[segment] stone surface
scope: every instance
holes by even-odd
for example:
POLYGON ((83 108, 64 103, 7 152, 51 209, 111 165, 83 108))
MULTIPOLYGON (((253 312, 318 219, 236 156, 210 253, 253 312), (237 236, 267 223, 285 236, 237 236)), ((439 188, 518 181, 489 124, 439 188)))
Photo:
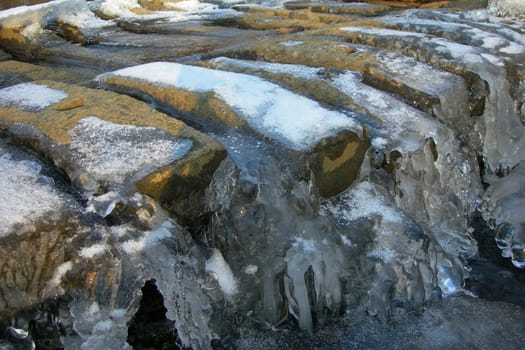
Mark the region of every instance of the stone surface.
MULTIPOLYGON (((37 113, 5 107, 1 108, 0 114, 4 129, 12 136, 33 147, 50 159, 67 173, 73 184, 87 194, 102 194, 121 185, 131 188, 135 186, 142 192, 159 200, 176 213, 187 218, 200 216, 203 206, 202 194, 211 179, 213 172, 225 155, 225 151, 219 143, 187 126, 183 123, 153 110, 144 103, 116 94, 48 81, 42 81, 36 84, 67 93, 67 98, 57 104, 50 105, 37 113), (111 123, 115 126, 122 125, 122 129, 111 134, 111 139, 97 141, 100 147, 97 151, 101 160, 93 159, 100 166, 105 166, 101 162, 106 152, 107 162, 113 162, 118 159, 118 141, 115 146, 103 142, 114 142, 120 138, 123 147, 133 147, 133 140, 126 140, 126 125, 133 125, 140 128, 136 131, 138 138, 142 131, 150 144, 159 140, 179 140, 191 143, 191 149, 187 149, 187 154, 183 153, 181 158, 166 162, 159 159, 157 166, 151 159, 144 163, 130 164, 123 164, 119 167, 132 166, 132 172, 125 172, 125 178, 118 180, 120 184, 113 184, 94 172, 93 167, 78 158, 79 146, 74 144, 73 129, 78 137, 89 136, 90 129, 78 129, 82 121, 95 116, 100 120, 111 123)), ((112 177, 112 166, 107 163, 104 176, 112 177)), ((133 163, 135 158, 128 158, 133 163)), ((117 168, 115 174, 120 174, 117 168)))
POLYGON ((206 118, 236 127, 247 127, 270 139, 274 139, 279 143, 278 147, 283 147, 307 153, 311 168, 314 172, 320 193, 324 196, 328 197, 339 192, 351 184, 355 179, 367 146, 367 141, 361 134, 359 126, 349 118, 339 113, 323 109, 315 102, 293 94, 271 83, 248 75, 224 72, 196 67, 165 63, 159 63, 135 67, 100 76, 98 80, 102 87, 153 101, 200 118, 206 118), (260 96, 252 96, 250 89, 254 87, 260 91, 260 96), (290 110, 290 104, 297 104, 298 111, 290 110))

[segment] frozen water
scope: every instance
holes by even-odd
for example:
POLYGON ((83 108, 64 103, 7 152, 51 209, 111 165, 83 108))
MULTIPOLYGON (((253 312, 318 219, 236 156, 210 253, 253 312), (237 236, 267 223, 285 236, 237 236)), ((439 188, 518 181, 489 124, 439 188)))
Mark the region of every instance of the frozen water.
POLYGON ((488 9, 489 12, 498 16, 507 17, 525 17, 525 3, 521 0, 489 0, 488 9))
POLYGON ((9 154, 0 155, 0 211, 1 215, 0 226, 0 238, 15 231, 19 234, 21 234, 34 229, 32 225, 39 220, 47 221, 59 218, 65 207, 65 197, 54 188, 53 183, 50 179, 40 174, 40 164, 30 161, 21 161, 13 160, 9 154))
POLYGON ((317 102, 293 93, 278 86, 255 76, 165 62, 157 62, 123 69, 97 78, 101 81, 112 74, 124 77, 143 80, 156 84, 170 86, 199 93, 213 92, 237 111, 253 129, 268 137, 277 139, 294 149, 301 150, 306 150, 311 148, 324 138, 333 135, 342 130, 349 129, 361 133, 360 126, 344 114, 323 108, 317 102), (257 94, 252 93, 257 90, 257 94))
POLYGON ((96 117, 89 117, 82 120, 69 132, 72 138, 68 151, 75 157, 71 160, 78 168, 79 176, 83 173, 92 179, 92 183, 83 186, 88 190, 96 190, 100 184, 113 188, 117 188, 125 183, 132 175, 139 175, 145 171, 161 167, 185 156, 192 146, 192 140, 178 139, 159 129, 118 124, 102 120, 96 117))
POLYGON ((41 85, 32 83, 23 83, 5 88, 0 90, 0 106, 15 108, 32 111, 39 111, 44 109, 51 105, 59 102, 69 96, 66 92, 50 88, 45 85, 41 85))
POLYGON ((504 257, 510 257, 514 265, 521 268, 525 267, 525 175, 525 163, 522 162, 511 171, 510 174, 502 178, 485 179, 491 183, 485 194, 482 209, 485 220, 492 223, 496 230, 496 241, 504 257))
POLYGON ((231 298, 235 296, 238 292, 237 282, 233 273, 230 267, 218 249, 214 249, 212 254, 210 258, 206 261, 205 270, 206 272, 211 273, 213 278, 217 280, 220 288, 226 297, 231 298))

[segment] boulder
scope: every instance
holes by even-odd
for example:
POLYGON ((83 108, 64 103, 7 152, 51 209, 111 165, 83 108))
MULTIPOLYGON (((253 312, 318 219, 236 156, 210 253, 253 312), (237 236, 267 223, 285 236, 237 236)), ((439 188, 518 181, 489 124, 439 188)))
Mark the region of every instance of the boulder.
POLYGON ((215 169, 225 156, 225 150, 217 141, 189 127, 182 122, 154 110, 144 103, 122 95, 49 81, 40 81, 32 83, 22 83, 0 90, 0 121, 7 134, 23 143, 28 144, 51 160, 68 175, 72 183, 83 192, 83 196, 99 195, 112 191, 126 194, 135 189, 160 201, 181 217, 189 220, 202 215, 203 203, 203 191, 207 186, 215 169))
POLYGON ((158 103, 188 114, 200 120, 207 118, 231 126, 247 128, 256 132, 264 138, 275 142, 277 146, 304 154, 314 173, 321 195, 327 197, 338 193, 350 185, 356 178, 365 152, 368 146, 360 126, 349 117, 340 113, 328 110, 311 100, 284 89, 274 84, 254 76, 171 63, 158 62, 129 68, 102 75, 97 80, 102 87, 158 103))

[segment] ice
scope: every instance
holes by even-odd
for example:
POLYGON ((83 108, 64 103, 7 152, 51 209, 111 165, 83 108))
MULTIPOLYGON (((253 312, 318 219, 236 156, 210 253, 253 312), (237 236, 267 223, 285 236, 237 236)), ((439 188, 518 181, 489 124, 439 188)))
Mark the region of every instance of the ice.
MULTIPOLYGON (((308 150, 324 138, 332 135, 341 130, 346 129, 357 130, 360 134, 361 128, 352 119, 341 113, 325 109, 316 102, 305 97, 295 94, 276 85, 255 76, 165 62, 156 62, 148 64, 127 68, 110 73, 120 76, 142 80, 161 85, 165 85, 200 93, 213 92, 240 113, 250 126, 265 136, 279 140, 294 149, 301 150, 308 150), (257 90, 257 94, 252 93, 257 90)), ((97 78, 101 80, 105 79, 104 75, 97 78)))
POLYGON ((44 109, 51 105, 59 102, 69 96, 66 92, 59 90, 50 88, 45 85, 30 83, 23 83, 5 88, 0 90, 0 106, 15 108, 32 111, 39 111, 44 109))
POLYGON ((9 154, 5 154, 0 157, 0 210, 1 216, 0 225, 0 238, 15 231, 19 234, 22 234, 33 228, 32 224, 39 220, 48 220, 59 217, 61 212, 65 206, 65 199, 52 185, 53 182, 46 177, 40 174, 40 164, 30 161, 19 161, 13 160, 9 154))
POLYGON ((98 244, 94 244, 88 247, 85 247, 80 250, 79 255, 81 257, 89 259, 92 258, 96 257, 104 253, 104 252, 108 251, 109 247, 109 246, 105 244, 100 243, 98 244))
POLYGON ((304 43, 304 41, 300 41, 294 40, 295 41, 290 41, 282 42, 279 44, 287 47, 291 46, 295 46, 300 45, 304 43))
POLYGON ((230 267, 218 249, 214 249, 212 254, 210 258, 206 261, 205 267, 205 271, 212 274, 212 276, 218 283, 221 290, 227 298, 231 298, 235 296, 238 292, 238 285, 235 277, 230 267))
POLYGON ((73 263, 70 261, 68 261, 63 263, 56 268, 55 273, 53 277, 48 283, 47 287, 53 289, 59 287, 62 279, 68 271, 70 271, 73 267, 73 263))
MULTIPOLYGON (((152 247, 162 240, 172 237, 174 225, 170 221, 166 221, 159 227, 152 231, 146 231, 141 233, 141 238, 125 240, 120 245, 124 252, 131 255, 141 253, 144 249, 152 247)), ((130 226, 121 226, 119 227, 112 228, 114 235, 122 237, 137 230, 130 226)))
POLYGON ((521 268, 525 267, 525 257, 524 253, 525 245, 525 163, 521 162, 506 176, 502 178, 486 178, 490 185, 485 194, 482 209, 483 216, 496 230, 496 241, 498 246, 502 252, 502 256, 511 258, 514 265, 521 268))
POLYGON ((498 16, 507 17, 525 17, 525 3, 521 0, 489 0, 488 9, 489 12, 498 16))
POLYGON ((421 33, 403 31, 383 28, 361 27, 350 26, 345 27, 339 28, 344 31, 354 32, 359 33, 366 35, 378 35, 383 36, 404 37, 425 38, 426 35, 421 33))
POLYGON ((135 15, 131 10, 135 8, 139 8, 140 6, 137 0, 106 0, 100 5, 99 10, 107 16, 112 17, 120 17, 133 16, 135 15))
POLYGON ((117 188, 125 183, 132 176, 150 169, 159 168, 185 156, 192 146, 192 140, 178 139, 159 129, 152 128, 118 124, 102 120, 96 117, 88 117, 80 121, 69 133, 72 138, 69 148, 71 153, 75 155, 73 161, 79 167, 79 171, 84 172, 96 182, 90 186, 97 187, 97 183, 101 183, 111 188, 117 188))

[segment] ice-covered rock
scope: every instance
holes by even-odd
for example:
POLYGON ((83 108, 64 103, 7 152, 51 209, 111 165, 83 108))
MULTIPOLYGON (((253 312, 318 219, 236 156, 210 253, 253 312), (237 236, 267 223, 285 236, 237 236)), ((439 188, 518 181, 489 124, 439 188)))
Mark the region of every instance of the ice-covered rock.
POLYGON ((518 0, 489 0, 488 9, 489 12, 495 15, 505 17, 515 17, 513 18, 520 17, 525 17, 525 5, 522 1, 518 0))
POLYGON ((231 126, 247 127, 268 139, 276 141, 280 146, 307 154, 310 166, 314 172, 322 195, 329 196, 339 192, 350 184, 355 178, 367 145, 360 125, 347 115, 326 109, 314 101, 286 90, 274 84, 255 76, 166 62, 157 62, 123 69, 99 76, 98 81, 101 86, 116 91, 126 93, 150 100, 189 114, 200 119, 216 120, 231 126))
POLYGON ((483 215, 486 221, 492 224, 496 231, 496 243, 501 250, 504 257, 511 258, 512 262, 516 267, 525 268, 525 176, 525 168, 524 163, 519 163, 508 175, 501 178, 494 177, 491 179, 485 178, 490 184, 485 194, 482 209, 483 215))
MULTIPOLYGON (((33 89, 26 94, 33 99, 44 99, 42 88, 59 95, 64 100, 48 106, 50 99, 46 99, 46 106, 37 112, 19 109, 7 102, 7 107, 1 108, 0 119, 8 125, 10 134, 33 145, 67 173, 73 184, 81 190, 86 198, 93 194, 100 195, 110 191, 117 191, 125 194, 134 188, 159 200, 186 217, 202 215, 202 203, 197 198, 200 190, 201 196, 219 162, 224 158, 224 150, 219 143, 178 121, 152 109, 145 104, 125 96, 117 96, 109 92, 93 90, 54 82, 27 84, 23 86, 33 89), (142 117, 148 115, 147 120, 142 117)), ((2 89, 1 94, 8 96, 13 87, 2 89)))

